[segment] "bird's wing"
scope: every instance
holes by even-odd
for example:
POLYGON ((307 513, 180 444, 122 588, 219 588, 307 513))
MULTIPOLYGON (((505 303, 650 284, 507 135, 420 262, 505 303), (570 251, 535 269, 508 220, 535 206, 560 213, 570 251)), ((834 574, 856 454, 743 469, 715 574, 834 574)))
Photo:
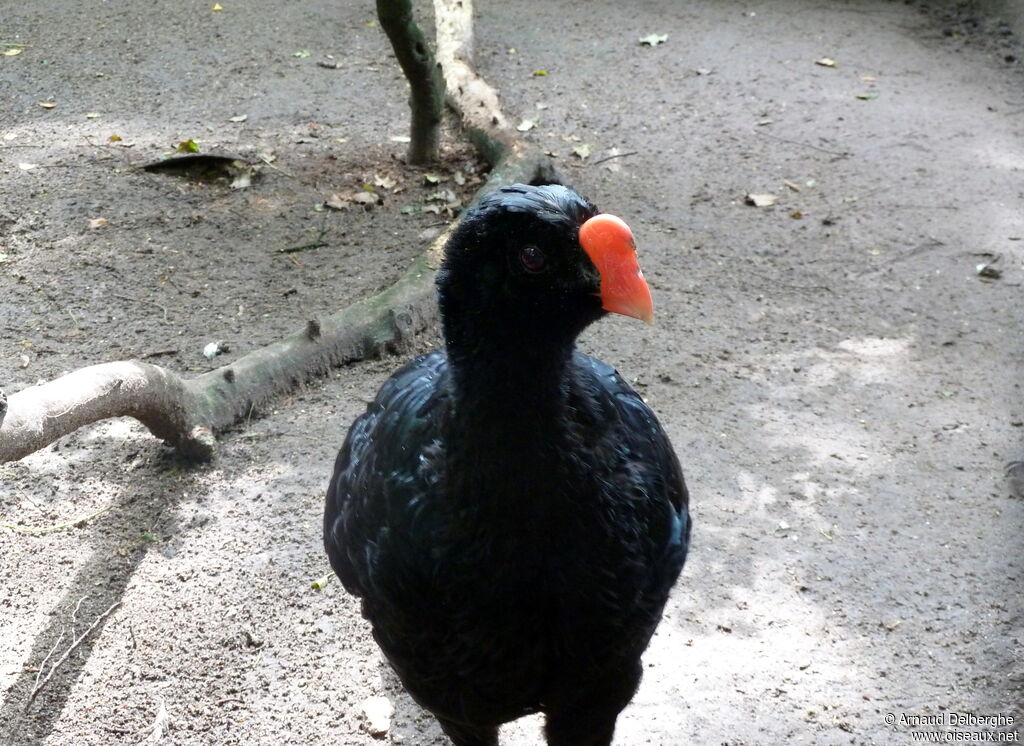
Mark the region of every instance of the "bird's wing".
POLYGON ((386 381, 366 412, 354 422, 338 455, 327 495, 324 522, 324 541, 332 566, 349 592, 362 597, 372 588, 378 546, 387 540, 387 532, 404 525, 416 514, 415 505, 428 490, 436 489, 442 473, 441 425, 451 406, 447 386, 448 364, 444 352, 439 350, 418 357, 399 370, 386 381))
POLYGON ((578 440, 597 453, 595 463, 611 464, 618 493, 640 495, 648 506, 650 518, 644 522, 650 531, 651 549, 657 556, 651 558, 664 569, 666 581, 671 585, 683 564, 689 545, 691 527, 688 492, 679 461, 665 432, 652 411, 639 395, 623 379, 613 367, 577 351, 573 359, 574 378, 581 402, 573 411, 578 432, 595 434, 589 444, 585 434, 579 435, 578 440))

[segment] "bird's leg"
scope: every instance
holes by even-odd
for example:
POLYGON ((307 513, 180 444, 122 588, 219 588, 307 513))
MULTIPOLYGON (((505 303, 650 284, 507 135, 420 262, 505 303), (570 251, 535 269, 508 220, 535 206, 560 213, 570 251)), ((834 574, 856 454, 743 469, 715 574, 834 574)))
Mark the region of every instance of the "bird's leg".
POLYGON ((547 716, 545 730, 548 746, 611 746, 618 711, 610 716, 597 717, 590 715, 579 715, 569 711, 547 716))
POLYGON ((498 746, 498 727, 484 726, 477 727, 455 722, 438 717, 441 728, 456 746, 498 746))
POLYGON ((612 668, 610 675, 594 677, 589 686, 580 686, 576 689, 577 695, 545 710, 546 718, 545 732, 548 746, 610 746, 618 716, 635 694, 642 676, 642 664, 637 660, 633 664, 612 668))

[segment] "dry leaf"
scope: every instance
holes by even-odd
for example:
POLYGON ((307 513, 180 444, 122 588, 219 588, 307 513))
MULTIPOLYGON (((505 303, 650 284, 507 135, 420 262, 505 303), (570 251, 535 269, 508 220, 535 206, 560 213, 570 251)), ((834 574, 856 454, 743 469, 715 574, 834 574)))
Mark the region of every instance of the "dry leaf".
POLYGON ((520 123, 516 128, 519 132, 525 132, 530 130, 536 127, 536 121, 528 119, 523 119, 520 123))
POLYGON ((668 38, 667 34, 650 34, 640 38, 638 43, 652 47, 657 46, 666 42, 668 38))
POLYGON ((748 193, 745 198, 747 204, 757 207, 765 207, 774 205, 778 199, 776 195, 765 193, 756 194, 754 193, 748 193))
POLYGON ((235 190, 247 188, 251 186, 253 171, 251 168, 240 171, 231 182, 229 186, 230 188, 235 190))
POLYGON ((87 113, 85 116, 86 119, 95 119, 100 117, 101 115, 100 113, 92 112, 91 113, 87 113))
POLYGON ((95 218, 88 221, 89 228, 94 229, 99 228, 108 224, 107 220, 103 218, 95 218))
POLYGON ((333 193, 322 203, 327 207, 334 210, 344 210, 348 208, 349 202, 338 193, 333 193))
POLYGON ((794 192, 800 192, 801 190, 800 186, 793 182, 788 180, 784 180, 784 185, 794 192))
POLYGON ((591 148, 589 144, 584 143, 580 145, 573 148, 572 151, 573 154, 582 160, 588 158, 591 153, 591 148))
POLYGON ((383 176, 375 174, 374 177, 374 185, 386 189, 392 189, 397 184, 397 180, 390 176, 386 175, 383 176))
POLYGON ((116 134, 113 134, 108 137, 108 141, 111 142, 121 142, 122 140, 121 136, 120 136, 116 134))
POLYGON ((239 123, 243 122, 247 120, 247 115, 239 115, 230 117, 228 121, 235 123, 239 123))
POLYGON ((827 57, 823 57, 815 60, 815 64, 826 67, 833 68, 837 67, 837 63, 834 59, 827 57))
POLYGON ((8 50, 3 53, 5 57, 6 56, 11 57, 16 56, 21 54, 23 50, 20 48, 13 48, 8 50))
POLYGON ((364 191, 366 190, 357 192, 351 196, 351 201, 365 205, 376 205, 382 200, 375 192, 364 191))
POLYGON ((41 108, 46 109, 52 109, 56 107, 56 103, 49 101, 42 101, 37 103, 41 108))

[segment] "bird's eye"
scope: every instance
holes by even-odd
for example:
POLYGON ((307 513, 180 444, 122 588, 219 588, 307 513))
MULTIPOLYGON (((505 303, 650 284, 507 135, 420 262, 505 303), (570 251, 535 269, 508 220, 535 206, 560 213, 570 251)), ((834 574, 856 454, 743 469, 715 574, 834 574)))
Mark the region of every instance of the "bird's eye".
POLYGON ((546 258, 544 254, 538 247, 531 245, 527 245, 521 250, 520 259, 523 266, 528 272, 535 273, 541 272, 546 267, 546 258))

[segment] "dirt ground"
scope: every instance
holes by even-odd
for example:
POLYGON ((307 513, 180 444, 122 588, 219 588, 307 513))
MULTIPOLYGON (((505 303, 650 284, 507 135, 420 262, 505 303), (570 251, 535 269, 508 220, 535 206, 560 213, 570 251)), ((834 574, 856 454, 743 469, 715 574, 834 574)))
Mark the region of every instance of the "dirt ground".
MULTIPOLYGON (((1018 718, 999 738, 1019 738, 1024 709, 1024 501, 1004 476, 1006 462, 1024 458, 1024 84, 1020 40, 961 4, 874 2, 507 2, 479 6, 477 65, 582 192, 632 225, 656 303, 656 327, 610 318, 586 332, 580 346, 617 366, 658 412, 680 455, 694 496, 695 546, 646 659, 646 679, 619 723, 616 744, 905 744, 932 729, 980 739, 990 724, 955 725, 951 712, 1018 718), (746 205, 747 193, 776 195, 771 207, 746 205), (638 44, 647 34, 668 34, 657 47, 638 44)), ((452 132, 437 185, 402 164, 406 90, 368 3, 237 1, 139 4, 37 0, 2 8, 0 42, 30 44, 0 62, 0 387, 11 393, 85 364, 139 356, 192 376, 228 361, 388 284, 448 220, 445 203, 467 198, 477 166, 452 132), (247 190, 138 170, 191 138, 206 152, 237 154, 260 167, 247 190), (367 183, 383 196, 383 206, 335 211, 319 206, 332 194, 359 191, 367 183), (220 339, 230 351, 211 362, 201 350, 220 339), (281 253, 320 240, 321 248, 281 253)), ((330 571, 321 544, 322 495, 346 427, 402 356, 339 370, 226 435, 213 465, 188 468, 131 420, 102 422, 0 471, 0 744, 373 744, 360 712, 364 699, 385 694, 397 707, 385 744, 447 744, 385 668, 354 602, 335 579, 318 593, 310 583, 330 571), (116 605, 25 709, 34 687, 74 637, 116 605)), ((505 727, 503 745, 539 743, 537 718, 505 727)))

